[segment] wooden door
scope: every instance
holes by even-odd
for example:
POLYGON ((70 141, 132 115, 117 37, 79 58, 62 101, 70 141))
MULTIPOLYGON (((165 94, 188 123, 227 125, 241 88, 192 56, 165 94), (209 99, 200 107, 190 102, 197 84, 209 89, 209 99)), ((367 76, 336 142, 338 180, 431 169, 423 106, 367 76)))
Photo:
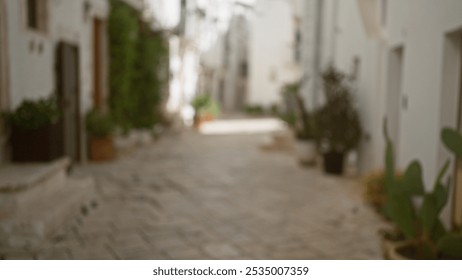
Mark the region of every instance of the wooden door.
POLYGON ((61 117, 62 145, 64 155, 69 157, 74 160, 80 160, 80 136, 79 129, 80 125, 79 102, 79 52, 77 47, 66 43, 62 42, 58 44, 56 54, 57 70, 56 74, 58 103, 61 109, 61 117))

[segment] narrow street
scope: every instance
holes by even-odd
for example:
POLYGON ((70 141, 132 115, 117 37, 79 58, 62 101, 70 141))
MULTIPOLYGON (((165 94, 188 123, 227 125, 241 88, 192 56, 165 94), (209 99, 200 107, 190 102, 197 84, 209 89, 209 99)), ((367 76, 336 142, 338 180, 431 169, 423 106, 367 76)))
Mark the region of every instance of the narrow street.
POLYGON ((14 258, 65 259, 377 259, 382 257, 377 232, 381 223, 375 214, 361 202, 359 185, 353 179, 326 177, 318 168, 304 168, 299 166, 292 155, 280 152, 262 151, 259 146, 263 135, 204 136, 190 130, 177 135, 167 135, 151 145, 122 156, 117 161, 107 164, 92 164, 76 170, 77 175, 91 175, 96 178, 98 190, 98 205, 83 220, 73 225, 38 252, 8 256, 14 258))

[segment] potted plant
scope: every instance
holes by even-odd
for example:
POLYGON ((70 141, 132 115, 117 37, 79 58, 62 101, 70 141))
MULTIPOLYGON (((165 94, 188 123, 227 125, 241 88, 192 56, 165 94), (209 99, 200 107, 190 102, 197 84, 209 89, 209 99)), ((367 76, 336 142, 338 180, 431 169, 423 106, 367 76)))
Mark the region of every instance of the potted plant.
POLYGON ((114 125, 111 118, 109 114, 104 113, 101 111, 96 109, 92 109, 87 113, 86 118, 86 128, 88 135, 89 159, 95 161, 105 161, 114 159, 115 155, 115 151, 113 139, 112 134, 114 130, 114 125))
MULTIPOLYGON (((458 230, 447 230, 440 218, 440 214, 448 201, 450 181, 442 182, 450 164, 448 160, 440 170, 431 191, 425 191, 422 175, 422 167, 418 161, 411 162, 400 179, 395 178, 393 145, 388 136, 385 123, 384 129, 386 141, 385 164, 385 179, 386 199, 384 207, 384 213, 394 225, 398 234, 402 236, 401 240, 385 241, 388 245, 383 247, 386 251, 384 255, 390 259, 462 259, 462 233, 458 230), (422 201, 418 206, 415 200, 422 201)), ((462 157, 462 136, 453 130, 445 128, 442 132, 443 143, 458 157, 462 157)))
POLYGON ((324 169, 327 173, 334 174, 343 174, 344 158, 347 153, 358 146, 361 136, 361 126, 358 113, 353 104, 353 99, 350 87, 346 84, 346 75, 338 71, 331 66, 323 73, 322 77, 324 85, 325 100, 325 104, 315 112, 316 126, 316 138, 317 144, 323 156, 324 164, 324 169))
POLYGON ((212 99, 210 95, 206 94, 196 96, 192 101, 191 104, 195 112, 194 115, 194 127, 199 128, 202 123, 206 121, 210 121, 214 119, 218 115, 220 110, 218 104, 212 99))
POLYGON ((285 102, 286 112, 280 117, 293 129, 295 136, 295 152, 298 160, 301 164, 310 165, 315 164, 317 153, 314 138, 314 130, 315 126, 313 121, 313 117, 306 109, 303 97, 299 94, 300 85, 299 81, 294 83, 286 84, 282 90, 283 99, 285 102))
POLYGON ((61 131, 59 127, 60 112, 55 98, 44 98, 36 100, 24 100, 14 112, 7 112, 3 114, 10 129, 10 135, 9 140, 11 148, 11 160, 14 162, 43 162, 50 161, 62 156, 62 140, 61 131))

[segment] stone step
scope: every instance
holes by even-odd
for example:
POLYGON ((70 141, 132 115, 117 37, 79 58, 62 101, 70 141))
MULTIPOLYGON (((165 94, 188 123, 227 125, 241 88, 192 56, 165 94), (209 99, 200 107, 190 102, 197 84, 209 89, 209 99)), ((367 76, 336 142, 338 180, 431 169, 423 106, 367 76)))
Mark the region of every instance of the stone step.
POLYGON ((54 234, 58 230, 86 212, 95 200, 95 184, 93 178, 77 179, 68 178, 62 186, 56 186, 53 190, 49 190, 46 195, 41 195, 29 204, 22 207, 11 216, 6 219, 0 220, 0 245, 4 247, 27 248, 32 248, 40 246, 43 242, 54 234))
POLYGON ((14 214, 21 209, 37 200, 39 197, 47 197, 50 193, 54 192, 56 188, 65 185, 67 170, 70 164, 70 160, 65 158, 48 163, 18 164, 13 164, 0 167, 0 220, 6 219, 14 214))

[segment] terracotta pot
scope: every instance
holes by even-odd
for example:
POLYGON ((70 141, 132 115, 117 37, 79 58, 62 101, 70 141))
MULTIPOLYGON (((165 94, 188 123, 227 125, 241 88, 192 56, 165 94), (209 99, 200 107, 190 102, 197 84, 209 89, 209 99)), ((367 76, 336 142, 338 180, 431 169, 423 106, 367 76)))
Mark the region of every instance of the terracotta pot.
POLYGON ((106 137, 91 137, 89 141, 89 159, 93 161, 106 161, 113 160, 115 157, 115 151, 113 139, 110 135, 106 137))
POLYGON ((203 116, 202 117, 203 121, 212 121, 214 120, 214 116, 211 114, 208 113, 203 116))

